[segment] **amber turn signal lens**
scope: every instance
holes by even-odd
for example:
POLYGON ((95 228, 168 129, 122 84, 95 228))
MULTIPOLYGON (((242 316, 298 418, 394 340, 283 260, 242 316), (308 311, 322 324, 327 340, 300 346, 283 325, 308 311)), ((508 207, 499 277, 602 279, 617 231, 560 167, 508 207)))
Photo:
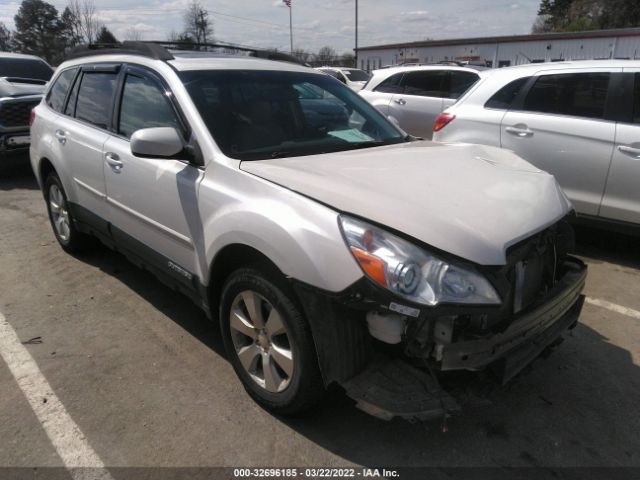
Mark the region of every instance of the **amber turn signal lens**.
POLYGON ((385 276, 385 265, 383 261, 371 254, 356 247, 351 247, 352 251, 359 263, 361 267, 367 274, 371 278, 383 286, 387 287, 387 282, 385 276))

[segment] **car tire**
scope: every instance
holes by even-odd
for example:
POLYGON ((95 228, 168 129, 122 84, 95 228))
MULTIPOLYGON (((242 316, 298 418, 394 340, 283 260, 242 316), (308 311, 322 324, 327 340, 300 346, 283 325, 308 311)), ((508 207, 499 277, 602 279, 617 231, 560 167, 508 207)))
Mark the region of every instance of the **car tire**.
POLYGON ((220 316, 221 330, 228 358, 246 390, 255 401, 273 413, 289 415, 302 412, 317 404, 325 392, 311 331, 293 292, 280 273, 266 268, 244 268, 234 271, 225 282, 221 295, 220 316))
POLYGON ((78 231, 75 225, 75 221, 70 210, 68 200, 60 179, 55 173, 51 173, 47 178, 44 185, 44 194, 50 221, 56 239, 62 248, 68 253, 76 253, 86 247, 88 243, 88 239, 86 235, 78 231))

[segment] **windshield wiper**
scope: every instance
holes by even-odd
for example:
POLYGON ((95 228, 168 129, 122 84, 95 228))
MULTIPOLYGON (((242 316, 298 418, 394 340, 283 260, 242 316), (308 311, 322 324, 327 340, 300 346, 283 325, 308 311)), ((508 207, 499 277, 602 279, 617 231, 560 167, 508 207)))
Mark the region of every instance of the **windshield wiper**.
POLYGON ((340 150, 348 150, 366 148, 387 145, 391 144, 386 141, 364 141, 362 142, 350 143, 346 145, 340 145, 340 150))

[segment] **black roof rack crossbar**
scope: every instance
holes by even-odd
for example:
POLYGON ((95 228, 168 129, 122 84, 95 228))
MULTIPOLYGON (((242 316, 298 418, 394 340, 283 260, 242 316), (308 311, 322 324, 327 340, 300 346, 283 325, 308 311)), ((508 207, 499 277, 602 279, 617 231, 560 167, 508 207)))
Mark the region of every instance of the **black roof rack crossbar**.
POLYGON ((83 45, 73 48, 66 57, 67 60, 89 56, 111 54, 123 54, 138 55, 164 61, 172 60, 174 57, 167 49, 155 43, 150 42, 124 41, 125 42, 114 44, 97 44, 83 45))

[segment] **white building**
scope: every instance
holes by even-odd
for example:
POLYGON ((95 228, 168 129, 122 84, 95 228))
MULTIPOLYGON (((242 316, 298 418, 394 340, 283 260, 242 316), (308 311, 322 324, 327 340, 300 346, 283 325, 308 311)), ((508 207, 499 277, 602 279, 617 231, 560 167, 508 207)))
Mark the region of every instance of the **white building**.
POLYGON ((457 61, 499 67, 529 63, 587 59, 640 59, 640 28, 535 34, 527 35, 443 40, 433 40, 396 44, 362 47, 357 50, 358 61, 361 69, 372 70, 384 66, 408 63, 435 63, 443 61, 457 61))

